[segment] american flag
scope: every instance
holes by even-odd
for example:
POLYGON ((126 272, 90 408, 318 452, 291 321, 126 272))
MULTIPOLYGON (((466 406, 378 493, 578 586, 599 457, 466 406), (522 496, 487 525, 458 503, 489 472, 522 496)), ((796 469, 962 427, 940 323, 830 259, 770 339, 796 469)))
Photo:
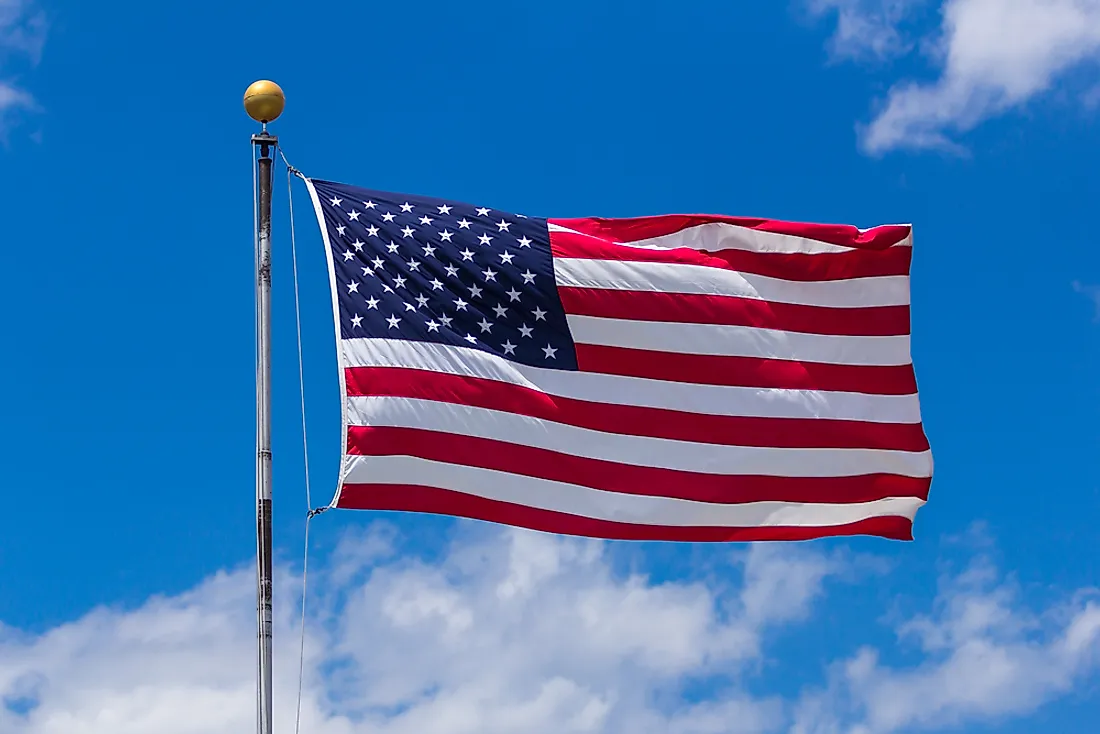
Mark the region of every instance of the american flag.
POLYGON ((563 534, 634 540, 717 541, 789 540, 860 534, 911 540, 913 517, 928 498, 933 462, 921 420, 910 349, 909 284, 911 229, 904 225, 870 229, 719 216, 559 219, 528 217, 490 208, 308 179, 309 188, 328 253, 341 374, 344 438, 341 479, 332 507, 420 512, 466 517, 563 534))

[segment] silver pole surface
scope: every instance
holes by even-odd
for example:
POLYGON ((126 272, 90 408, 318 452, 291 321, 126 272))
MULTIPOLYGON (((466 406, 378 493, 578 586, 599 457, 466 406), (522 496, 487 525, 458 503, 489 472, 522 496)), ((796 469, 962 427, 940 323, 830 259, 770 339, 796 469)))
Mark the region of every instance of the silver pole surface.
POLYGON ((258 694, 258 734, 272 734, 272 595, 273 579, 272 556, 272 462, 271 439, 271 344, 271 241, 272 151, 278 139, 267 134, 253 135, 253 146, 259 146, 258 171, 259 202, 257 228, 256 297, 257 325, 257 463, 256 467, 257 527, 258 694))

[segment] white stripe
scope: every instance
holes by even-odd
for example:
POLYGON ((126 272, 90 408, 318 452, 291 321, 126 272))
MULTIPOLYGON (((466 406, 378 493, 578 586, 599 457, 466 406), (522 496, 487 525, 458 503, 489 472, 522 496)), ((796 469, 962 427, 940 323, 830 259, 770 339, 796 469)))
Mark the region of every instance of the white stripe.
POLYGON ((419 429, 468 436, 526 446, 581 457, 638 466, 719 475, 751 475, 785 477, 847 477, 871 474, 893 474, 912 477, 930 477, 932 468, 931 453, 873 449, 752 447, 709 444, 602 432, 513 413, 454 403, 402 397, 349 397, 349 419, 352 425, 419 429))
POLYGON ((554 258, 555 275, 558 286, 673 293, 731 296, 781 303, 836 308, 861 308, 910 304, 909 278, 905 276, 887 276, 811 282, 789 281, 756 274, 689 264, 568 258, 554 258))
POLYGON ((576 343, 611 346, 673 353, 760 358, 844 365, 877 366, 902 366, 911 364, 909 336, 845 336, 810 334, 740 326, 669 322, 655 322, 587 316, 567 315, 568 325, 576 343))
POLYGON ((606 521, 659 526, 688 527, 763 527, 786 526, 820 527, 849 524, 877 516, 899 516, 912 520, 924 501, 915 497, 888 498, 864 503, 827 504, 779 502, 758 502, 727 505, 664 497, 633 495, 597 490, 576 485, 485 469, 402 456, 363 457, 355 456, 345 458, 344 482, 348 484, 409 484, 447 489, 483 498, 606 521))
POLYGON ((630 377, 538 368, 519 364, 480 350, 422 342, 384 339, 351 339, 343 341, 344 367, 402 367, 493 380, 525 387, 561 397, 631 406, 659 408, 711 415, 789 418, 822 418, 887 423, 919 423, 921 419, 918 395, 871 395, 859 393, 702 385, 630 377))
MULTIPOLYGON (((714 222, 692 226, 666 235, 626 242, 616 242, 622 245, 648 249, 667 250, 681 248, 689 248, 702 251, 712 251, 734 249, 763 253, 786 254, 826 254, 858 251, 874 252, 786 234, 759 230, 728 223, 714 222)), ((549 226, 550 231, 560 231, 590 236, 565 227, 551 222, 549 226)), ((912 246, 911 234, 895 245, 895 247, 912 246)))

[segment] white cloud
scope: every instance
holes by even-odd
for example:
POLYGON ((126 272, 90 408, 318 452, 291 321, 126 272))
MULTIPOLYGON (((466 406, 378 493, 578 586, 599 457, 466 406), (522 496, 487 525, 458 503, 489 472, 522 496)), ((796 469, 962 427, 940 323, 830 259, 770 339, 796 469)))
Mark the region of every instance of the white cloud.
MULTIPOLYGON (((1100 0, 947 0, 941 4, 941 26, 919 44, 939 70, 937 79, 929 82, 904 81, 892 87, 874 119, 861 129, 862 147, 872 155, 899 148, 959 150, 954 136, 970 130, 985 120, 1021 106, 1050 89, 1055 82, 1070 71, 1100 62, 1100 0)), ((899 45, 898 27, 906 12, 920 4, 893 0, 811 0, 811 7, 836 6, 840 23, 833 46, 874 47, 875 43, 891 51, 914 46, 899 45)), ((1082 104, 1087 106, 1088 91, 1082 93, 1082 104)))
POLYGON ((833 667, 828 689, 806 695, 797 711, 794 734, 887 734, 904 731, 943 729, 967 722, 992 720, 1031 713, 1042 705, 1072 690, 1081 677, 1100 664, 1100 605, 1083 595, 1037 613, 1027 610, 1015 585, 999 577, 992 567, 981 560, 960 576, 947 579, 930 615, 916 617, 898 627, 902 642, 913 642, 925 659, 911 668, 898 668, 880 663, 880 652, 869 647, 833 667))
MULTIPOLYGON (((747 582, 734 588, 690 582, 654 583, 640 575, 615 573, 603 545, 516 531, 496 532, 455 544, 436 564, 395 552, 393 535, 380 530, 346 539, 335 562, 317 572, 307 651, 304 730, 316 734, 383 732, 395 734, 630 731, 687 734, 751 734, 774 731, 782 719, 779 700, 756 700, 734 690, 698 704, 682 704, 674 693, 685 681, 718 672, 735 675, 758 658, 764 634, 783 618, 805 613, 832 569, 830 560, 807 552, 755 548, 740 562, 747 582)), ((182 596, 151 600, 135 610, 98 609, 77 621, 36 636, 0 630, 0 693, 10 708, 0 707, 0 731, 11 734, 237 733, 253 725, 253 570, 247 568, 218 575, 182 596)), ((280 577, 277 628, 277 724, 286 732, 294 721, 298 642, 292 579, 280 577)))
MULTIPOLYGON (((518 531, 493 531, 457 542, 433 563, 400 551, 400 540, 383 527, 345 539, 339 558, 313 575, 302 730, 314 734, 467 734, 606 732, 693 734, 875 733, 1003 713, 1023 713, 1067 690, 1096 664, 1100 611, 1081 600, 1032 617, 1024 613, 1006 587, 969 574, 947 584, 931 616, 913 618, 900 627, 904 640, 914 640, 927 661, 909 670, 879 663, 884 651, 861 651, 831 671, 828 684, 797 699, 747 694, 773 636, 799 620, 809 619, 829 580, 851 574, 853 566, 803 545, 756 545, 728 562, 741 570, 739 582, 655 581, 641 574, 619 572, 605 545, 518 531), (684 698, 685 685, 708 694, 684 698), (980 663, 983 676, 966 677, 980 663)), ((151 599, 136 609, 100 609, 36 636, 0 626, 0 728, 6 734, 235 734, 254 725, 254 628, 252 568, 218 574, 183 595, 151 599)), ((278 581, 275 721, 280 732, 292 730, 297 679, 297 633, 293 580, 281 574, 278 581)))
POLYGON ((0 88, 0 136, 4 133, 21 112, 38 110, 38 104, 30 93, 9 77, 9 62, 13 59, 28 61, 36 65, 40 59, 46 36, 46 15, 29 0, 0 0, 0 88))
POLYGON ((870 59, 885 60, 904 54, 912 48, 912 43, 903 36, 899 26, 913 7, 924 2, 924 0, 807 0, 810 13, 816 17, 836 15, 836 30, 829 42, 829 52, 835 59, 870 59))

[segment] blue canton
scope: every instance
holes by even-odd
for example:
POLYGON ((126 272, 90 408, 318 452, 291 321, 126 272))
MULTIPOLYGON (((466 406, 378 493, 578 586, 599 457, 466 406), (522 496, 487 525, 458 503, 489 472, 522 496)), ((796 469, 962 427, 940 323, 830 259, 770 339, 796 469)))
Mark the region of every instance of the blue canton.
POLYGON ((418 341, 480 349, 529 366, 577 370, 576 351, 556 285, 547 220, 434 199, 360 189, 346 185, 314 180, 334 264, 341 333, 344 339, 370 337, 418 341))

